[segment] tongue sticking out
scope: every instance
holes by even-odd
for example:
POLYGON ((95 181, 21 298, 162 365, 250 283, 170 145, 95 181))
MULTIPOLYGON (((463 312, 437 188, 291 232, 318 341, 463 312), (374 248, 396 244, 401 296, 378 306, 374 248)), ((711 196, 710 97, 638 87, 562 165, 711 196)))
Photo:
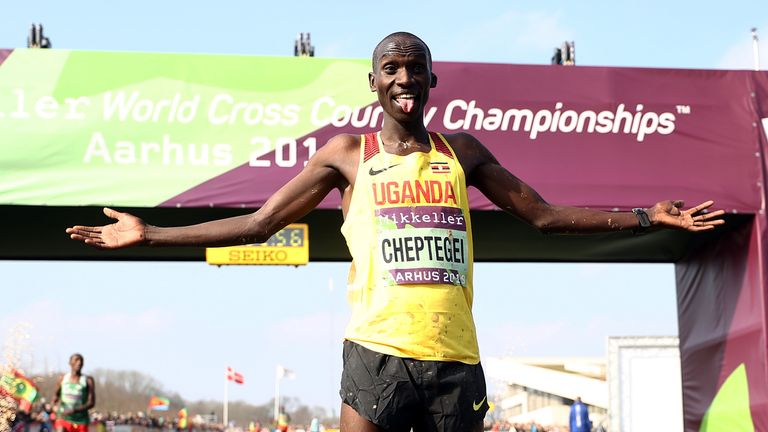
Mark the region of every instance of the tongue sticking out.
POLYGON ((398 100, 399 104, 405 113, 409 113, 413 110, 414 104, 414 99, 407 99, 403 98, 398 100))

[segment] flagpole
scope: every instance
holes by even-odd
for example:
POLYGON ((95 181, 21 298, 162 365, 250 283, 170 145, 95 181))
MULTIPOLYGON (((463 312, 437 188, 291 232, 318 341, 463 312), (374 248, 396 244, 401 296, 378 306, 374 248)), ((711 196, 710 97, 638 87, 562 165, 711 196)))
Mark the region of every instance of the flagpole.
POLYGON ((280 367, 278 364, 278 368, 276 372, 275 389, 274 415, 275 422, 277 422, 279 418, 280 396, 280 380, 281 378, 280 367))
POLYGON ((224 391, 223 414, 223 419, 225 431, 228 427, 228 383, 229 379, 226 373, 224 376, 224 382, 225 386, 224 391))

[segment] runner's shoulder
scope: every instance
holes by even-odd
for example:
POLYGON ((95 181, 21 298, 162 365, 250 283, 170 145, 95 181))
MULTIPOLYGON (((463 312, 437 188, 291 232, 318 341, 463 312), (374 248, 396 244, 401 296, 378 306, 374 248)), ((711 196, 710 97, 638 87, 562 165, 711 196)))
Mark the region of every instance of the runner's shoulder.
POLYGON ((457 132, 459 133, 442 134, 446 139, 456 154, 459 160, 463 164, 473 165, 477 163, 493 157, 489 151, 477 138, 470 134, 465 132, 457 132))
POLYGON ((321 149, 322 152, 337 158, 345 156, 353 156, 357 157, 361 141, 360 135, 354 134, 338 134, 327 141, 327 142, 321 149))
POLYGON ((343 133, 333 136, 328 142, 329 144, 333 142, 338 144, 347 145, 359 145, 361 141, 361 134, 355 134, 343 133))
POLYGON ((441 133, 446 139, 452 147, 471 148, 475 146, 482 146, 481 142, 475 137, 469 133, 465 132, 459 132, 455 133, 441 133))
POLYGON ((360 135, 350 134, 338 134, 330 139, 318 150, 316 156, 320 156, 321 159, 326 162, 335 162, 332 165, 349 161, 356 163, 360 155, 360 135))

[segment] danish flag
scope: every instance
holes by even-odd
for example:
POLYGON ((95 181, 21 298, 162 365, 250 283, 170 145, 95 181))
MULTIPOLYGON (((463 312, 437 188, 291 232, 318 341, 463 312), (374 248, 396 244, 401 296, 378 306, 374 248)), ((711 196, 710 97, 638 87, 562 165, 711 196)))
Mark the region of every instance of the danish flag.
POLYGON ((227 367, 226 372, 226 376, 227 380, 232 381, 233 381, 238 384, 243 384, 244 382, 244 378, 242 374, 233 370, 231 367, 227 367))

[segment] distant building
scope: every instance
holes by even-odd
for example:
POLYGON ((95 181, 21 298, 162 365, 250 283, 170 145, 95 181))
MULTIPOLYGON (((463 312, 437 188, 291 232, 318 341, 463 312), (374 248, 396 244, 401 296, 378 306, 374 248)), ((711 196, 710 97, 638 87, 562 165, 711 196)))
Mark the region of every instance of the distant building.
POLYGON ((543 425, 568 425, 570 406, 577 397, 581 397, 583 403, 588 406, 592 423, 597 425, 607 417, 608 409, 608 384, 606 378, 606 360, 602 358, 491 358, 483 361, 485 372, 489 379, 504 382, 506 387, 496 402, 496 409, 502 419, 515 423, 529 423, 533 421, 543 425))
POLYGON ((683 431, 682 402, 682 389, 679 348, 679 338, 670 336, 608 337, 606 358, 568 358, 564 357, 530 358, 512 357, 483 359, 483 366, 488 380, 502 383, 503 389, 495 401, 496 417, 514 423, 529 424, 532 420, 543 425, 567 426, 571 404, 579 396, 587 406, 594 426, 601 424, 617 432, 628 432, 653 430, 653 425, 664 424, 666 432, 683 431))
POLYGON ((640 432, 658 429, 662 424, 664 432, 683 432, 684 428, 682 392, 682 378, 679 342, 678 337, 660 336, 633 336, 629 337, 608 337, 608 376, 610 401, 609 406, 611 432, 640 432))

